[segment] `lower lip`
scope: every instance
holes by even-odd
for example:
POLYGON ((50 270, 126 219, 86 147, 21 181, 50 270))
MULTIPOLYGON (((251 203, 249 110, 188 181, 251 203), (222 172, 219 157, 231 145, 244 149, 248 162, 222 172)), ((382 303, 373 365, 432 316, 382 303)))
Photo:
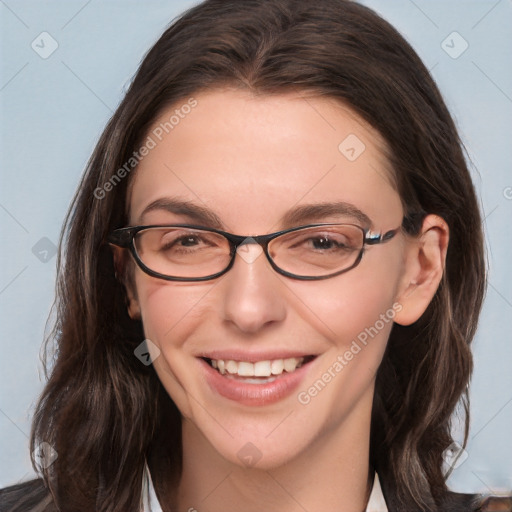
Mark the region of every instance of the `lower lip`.
POLYGON ((300 385, 309 369, 311 361, 290 373, 284 372, 273 381, 260 384, 254 384, 246 383, 242 380, 228 378, 222 375, 215 369, 211 367, 209 363, 202 359, 198 358, 205 374, 206 381, 213 391, 226 398, 237 402, 244 405, 256 406, 269 405, 287 397, 300 385))

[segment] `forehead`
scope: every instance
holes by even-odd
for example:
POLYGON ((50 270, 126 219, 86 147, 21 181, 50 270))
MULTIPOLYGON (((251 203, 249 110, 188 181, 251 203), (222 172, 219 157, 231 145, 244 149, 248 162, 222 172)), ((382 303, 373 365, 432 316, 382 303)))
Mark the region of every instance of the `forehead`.
POLYGON ((298 204, 341 201, 353 204, 372 218, 396 220, 401 210, 400 199, 393 185, 392 172, 385 156, 386 146, 379 134, 347 106, 330 98, 299 94, 286 94, 257 96, 246 90, 222 89, 198 93, 166 109, 149 129, 145 140, 151 148, 141 160, 133 175, 128 194, 130 224, 138 222, 146 205, 162 197, 178 197, 211 209, 232 229, 267 229, 274 219, 281 218, 287 210, 298 204))

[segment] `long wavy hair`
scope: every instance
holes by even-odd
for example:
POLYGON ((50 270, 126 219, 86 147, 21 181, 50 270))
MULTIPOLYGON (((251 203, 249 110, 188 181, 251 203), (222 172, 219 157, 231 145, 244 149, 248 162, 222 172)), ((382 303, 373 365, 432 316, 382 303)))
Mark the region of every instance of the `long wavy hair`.
POLYGON ((408 327, 394 325, 377 377, 371 427, 371 462, 379 474, 391 510, 434 510, 447 500, 446 474, 443 469, 443 452, 452 442, 450 419, 458 403, 465 404, 466 439, 469 419, 467 389, 472 369, 470 343, 474 335, 484 293, 485 271, 482 228, 479 207, 456 127, 429 72, 403 36, 370 9, 348 0, 207 0, 177 17, 146 55, 125 96, 106 127, 92 155, 64 223, 59 248, 55 323, 46 343, 49 377, 36 409, 31 436, 31 451, 41 442, 49 443, 59 455, 54 463, 42 469, 32 460, 54 500, 51 510, 119 512, 139 511, 145 464, 149 467, 158 494, 163 495, 169 482, 178 483, 181 470, 181 416, 151 366, 143 366, 133 353, 144 338, 143 325, 127 315, 124 281, 116 278, 112 254, 105 238, 113 229, 127 225, 126 190, 137 168, 100 194, 147 137, 148 129, 163 110, 210 88, 226 86, 244 89, 263 95, 302 91, 336 99, 349 106, 381 133, 387 143, 390 161, 407 220, 403 227, 412 235, 417 234, 424 214, 439 214, 449 225, 450 239, 444 276, 435 296, 422 318, 408 327))

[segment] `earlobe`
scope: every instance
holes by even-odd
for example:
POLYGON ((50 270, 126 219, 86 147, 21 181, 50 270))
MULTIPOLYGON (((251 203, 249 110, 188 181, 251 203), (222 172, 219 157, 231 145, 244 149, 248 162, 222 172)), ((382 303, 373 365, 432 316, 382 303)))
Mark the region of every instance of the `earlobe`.
POLYGON ((127 301, 128 313, 131 319, 134 320, 141 320, 141 314, 140 307, 138 302, 127 288, 127 301))
POLYGON ((116 278, 123 286, 125 290, 127 310, 129 315, 132 320, 141 320, 141 311, 135 291, 135 287, 132 281, 128 275, 128 263, 126 260, 126 253, 122 248, 111 245, 113 254, 115 273, 116 278))
POLYGON ((402 306, 402 310, 395 315, 395 322, 401 325, 410 325, 421 317, 434 297, 443 277, 449 238, 449 229, 447 223, 440 217, 436 215, 428 215, 424 220, 421 231, 418 236, 408 242, 404 274, 398 290, 397 300, 402 306))

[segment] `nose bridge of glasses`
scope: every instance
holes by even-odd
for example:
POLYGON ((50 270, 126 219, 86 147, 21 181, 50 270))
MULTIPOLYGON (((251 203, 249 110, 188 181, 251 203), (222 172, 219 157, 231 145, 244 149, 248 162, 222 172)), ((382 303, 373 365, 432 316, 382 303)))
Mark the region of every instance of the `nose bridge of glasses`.
MULTIPOLYGON (((270 239, 275 237, 274 234, 266 235, 248 236, 238 235, 234 235, 225 233, 225 236, 237 250, 241 247, 248 245, 259 245, 264 251, 269 244, 270 239)), ((248 250, 247 246, 244 250, 248 250)))
POLYGON ((265 248, 267 243, 264 237, 256 236, 258 237, 240 237, 243 238, 237 245, 236 253, 247 263, 252 263, 261 255, 265 248))

